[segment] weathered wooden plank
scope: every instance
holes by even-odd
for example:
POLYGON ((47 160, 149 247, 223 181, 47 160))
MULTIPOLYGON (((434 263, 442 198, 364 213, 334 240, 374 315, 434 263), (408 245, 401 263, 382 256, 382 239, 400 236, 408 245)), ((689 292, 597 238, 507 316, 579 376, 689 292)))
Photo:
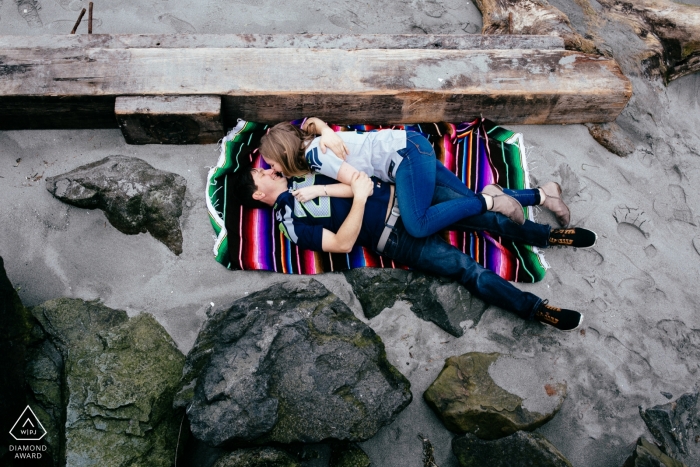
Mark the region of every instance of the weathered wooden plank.
POLYGON ((132 144, 213 144, 223 137, 224 131, 221 115, 221 96, 124 96, 116 98, 114 113, 127 143, 132 144))
POLYGON ((230 122, 232 112, 250 120, 273 121, 313 114, 335 121, 388 123, 430 121, 458 121, 480 113, 502 123, 568 123, 613 121, 631 97, 631 86, 614 60, 565 50, 443 50, 397 49, 392 50, 284 49, 207 49, 120 49, 88 48, 84 49, 0 49, 0 113, 6 97, 55 95, 67 97, 137 95, 219 95, 224 97, 224 109, 230 122))
POLYGON ((564 49, 564 41, 559 37, 548 35, 459 35, 413 34, 394 35, 382 34, 349 35, 341 34, 239 34, 217 35, 198 34, 192 35, 160 35, 150 34, 130 35, 85 34, 79 35, 0 36, 0 49, 9 48, 37 48, 48 49, 73 48, 77 50, 96 47, 113 49, 130 48, 315 48, 352 50, 357 49, 465 49, 475 50, 516 49, 564 49))

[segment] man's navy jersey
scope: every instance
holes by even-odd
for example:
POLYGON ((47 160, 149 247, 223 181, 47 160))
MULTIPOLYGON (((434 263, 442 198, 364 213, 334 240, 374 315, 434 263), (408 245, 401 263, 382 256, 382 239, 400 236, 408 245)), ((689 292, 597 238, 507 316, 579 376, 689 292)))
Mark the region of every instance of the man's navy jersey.
MULTIPOLYGON (((325 176, 317 174, 310 174, 303 177, 294 177, 288 181, 289 191, 283 193, 278 197, 274 206, 276 220, 280 229, 289 240, 304 249, 322 251, 322 236, 323 228, 336 233, 345 220, 352 206, 353 198, 319 197, 313 200, 301 203, 294 198, 290 191, 313 185, 327 185, 339 183, 337 181, 325 176)), ((384 228, 387 209, 390 198, 390 185, 373 178, 374 184, 373 194, 368 198, 365 208, 362 226, 356 244, 370 248, 374 250, 384 228)))

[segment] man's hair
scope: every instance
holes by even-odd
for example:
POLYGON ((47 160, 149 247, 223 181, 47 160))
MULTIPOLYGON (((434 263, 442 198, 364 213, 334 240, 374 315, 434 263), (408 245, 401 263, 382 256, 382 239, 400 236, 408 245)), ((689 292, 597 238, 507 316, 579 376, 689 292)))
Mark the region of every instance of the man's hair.
POLYGON ((267 134, 262 137, 260 142, 259 151, 266 159, 271 160, 279 164, 282 168, 285 176, 300 176, 311 172, 304 156, 304 150, 316 136, 308 134, 288 123, 284 122, 272 127, 267 134))
POLYGON ((254 181, 251 170, 250 168, 242 167, 239 171, 232 175, 231 182, 231 192, 234 198, 242 205, 246 207, 253 208, 270 209, 270 206, 261 201, 253 199, 253 195, 258 189, 254 181))

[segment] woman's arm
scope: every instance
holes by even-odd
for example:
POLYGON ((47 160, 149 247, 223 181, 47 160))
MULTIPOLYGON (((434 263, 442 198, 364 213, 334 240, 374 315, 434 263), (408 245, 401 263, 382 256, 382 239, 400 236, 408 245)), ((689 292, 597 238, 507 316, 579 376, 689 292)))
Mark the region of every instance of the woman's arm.
POLYGON ((320 196, 328 196, 344 198, 349 198, 353 196, 350 187, 354 176, 360 172, 356 169, 343 161, 339 170, 336 178, 341 183, 329 185, 315 185, 301 188, 292 192, 293 196, 300 202, 305 202, 316 198, 320 196))
POLYGON ((337 134, 323 121, 315 117, 311 117, 305 121, 301 128, 304 131, 311 134, 321 135, 319 145, 324 155, 329 147, 337 157, 343 160, 349 155, 349 151, 341 137, 337 134))
POLYGON ((314 185, 301 188, 292 192, 293 196, 300 202, 306 202, 321 196, 326 196, 342 198, 352 198, 353 194, 351 186, 343 183, 334 183, 336 184, 324 185, 314 185))

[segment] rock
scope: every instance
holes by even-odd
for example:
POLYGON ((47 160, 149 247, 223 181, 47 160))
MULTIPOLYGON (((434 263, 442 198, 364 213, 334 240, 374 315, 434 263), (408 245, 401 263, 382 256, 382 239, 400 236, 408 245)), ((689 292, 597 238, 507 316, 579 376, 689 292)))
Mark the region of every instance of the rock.
POLYGON ((125 156, 110 156, 99 161, 79 167, 67 173, 46 179, 46 188, 58 199, 69 204, 82 208, 103 210, 110 223, 121 232, 131 235, 148 232, 177 255, 182 253, 182 235, 179 224, 186 187, 186 180, 180 175, 156 169, 141 159, 125 156))
POLYGON ((15 289, 6 274, 3 258, 0 256, 0 355, 2 355, 2 371, 0 371, 0 420, 10 424, 0 435, 0 465, 4 465, 4 454, 15 441, 10 435, 9 431, 13 424, 22 413, 28 403, 25 393, 25 362, 27 354, 27 348, 32 339, 31 331, 34 323, 33 317, 23 305, 15 289))
POLYGON ((411 402, 410 383, 387 361, 383 343, 373 330, 357 319, 349 308, 317 281, 310 279, 300 282, 279 284, 236 301, 229 307, 211 312, 187 358, 183 379, 183 387, 176 399, 176 406, 186 406, 192 433, 199 439, 213 446, 231 445, 241 441, 263 444, 270 442, 289 443, 301 442, 310 443, 326 440, 360 441, 370 438, 383 426, 391 422, 411 402))
POLYGON ((662 447, 665 453, 690 465, 694 465, 700 457, 700 416, 700 407, 698 400, 700 394, 696 392, 682 395, 675 401, 662 405, 658 405, 645 410, 640 407, 640 414, 650 431, 662 447))
POLYGON ((635 449, 629 458, 624 462, 623 467, 687 467, 683 463, 673 459, 665 454, 655 445, 649 442, 641 436, 637 441, 635 449))
POLYGON ((221 458, 215 463, 213 467, 299 467, 302 465, 286 452, 281 450, 269 447, 264 447, 260 448, 250 448, 237 450, 226 455, 221 458))
POLYGON ((170 466, 173 462, 180 425, 184 414, 172 410, 172 401, 182 373, 184 358, 168 334, 151 315, 144 313, 129 319, 124 311, 110 309, 98 303, 71 299, 59 299, 46 302, 31 310, 48 337, 38 348, 30 365, 30 387, 46 411, 56 411, 57 403, 65 414, 53 419, 55 425, 62 428, 60 451, 65 452, 65 465, 106 467, 128 465, 170 466), (62 385, 47 384, 53 378, 62 385))
POLYGON ((449 430, 459 433, 471 433, 483 439, 492 440, 507 436, 520 430, 533 430, 550 420, 560 409, 566 394, 566 386, 562 384, 536 384, 535 375, 527 378, 518 375, 518 380, 527 383, 523 385, 526 392, 530 392, 525 398, 507 391, 495 381, 490 368, 499 358, 503 360, 511 373, 524 363, 518 360, 503 357, 498 353, 483 353, 473 352, 458 356, 448 358, 439 376, 424 393, 424 398, 449 430), (533 381, 524 381, 529 378, 533 381))
POLYGON ((346 446, 335 446, 332 451, 330 460, 329 467, 369 467, 371 464, 369 457, 360 447, 355 444, 351 444, 346 446))
POLYGON ((492 441, 486 441, 470 434, 454 437, 452 444, 453 451, 458 460, 461 467, 481 467, 485 466, 494 467, 572 467, 572 465, 545 437, 539 434, 519 431, 507 437, 492 441))
POLYGON ((545 0, 475 0, 475 4, 482 13, 483 21, 482 34, 500 34, 549 35, 561 37, 564 41, 566 49, 577 50, 587 53, 600 53, 593 41, 583 37, 575 31, 566 15, 558 9, 551 5, 545 0))
POLYGON ((626 157, 633 153, 635 148, 633 142, 625 135, 623 130, 614 122, 609 123, 597 124, 586 124, 590 134, 596 141, 609 151, 621 157, 626 157))
POLYGON ((468 292, 463 286, 447 279, 397 269, 357 268, 344 273, 354 292, 361 304, 366 317, 370 319, 378 315, 383 309, 392 307, 397 300, 405 300, 411 303, 411 310, 421 319, 432 322, 451 335, 458 337, 464 334, 460 322, 471 321, 471 327, 476 326, 488 305, 468 292))

